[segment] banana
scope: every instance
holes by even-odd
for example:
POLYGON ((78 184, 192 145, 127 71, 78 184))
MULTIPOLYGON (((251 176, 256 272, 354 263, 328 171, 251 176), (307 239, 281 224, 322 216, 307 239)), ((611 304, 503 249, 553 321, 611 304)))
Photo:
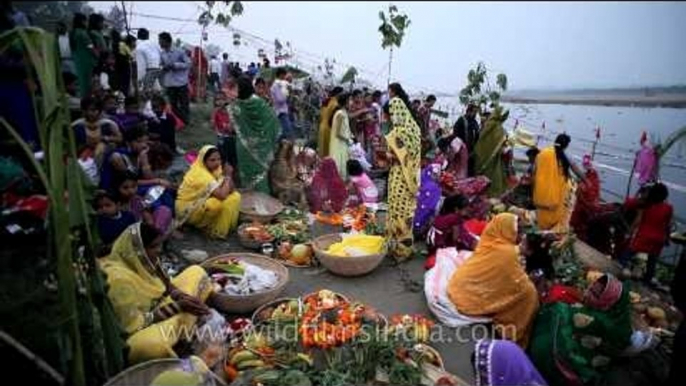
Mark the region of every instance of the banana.
POLYGON ((258 375, 253 378, 253 382, 265 383, 274 382, 278 381, 280 377, 280 372, 275 370, 270 370, 258 375))
POLYGON ((242 362, 259 359, 257 355, 252 352, 248 350, 241 350, 234 354, 231 358, 229 362, 232 365, 237 365, 242 362))
POLYGON ((263 361, 259 359, 254 359, 256 360, 248 360, 242 361, 236 364, 236 366, 237 370, 241 371, 250 368, 254 368, 263 367, 266 365, 263 361))

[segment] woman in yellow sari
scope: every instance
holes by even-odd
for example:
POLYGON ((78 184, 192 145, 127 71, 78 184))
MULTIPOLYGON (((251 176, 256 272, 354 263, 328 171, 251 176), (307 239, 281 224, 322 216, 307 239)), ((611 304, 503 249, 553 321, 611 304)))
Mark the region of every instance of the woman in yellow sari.
POLYGON ((343 91, 342 87, 336 86, 329 94, 329 98, 326 104, 320 109, 320 119, 318 137, 318 148, 319 156, 323 158, 330 156, 329 147, 331 128, 331 120, 337 106, 338 106, 337 95, 343 91))
POLYGON ((539 306, 536 288, 529 278, 519 258, 517 217, 509 212, 495 216, 485 229, 472 256, 457 269, 449 281, 447 292, 449 298, 460 313, 473 317, 491 317, 498 333, 502 338, 514 341, 524 348, 527 346, 532 325, 539 306))
POLYGON ((237 226, 240 209, 241 196, 235 189, 230 177, 232 170, 222 170, 221 157, 218 149, 211 145, 206 145, 200 151, 197 158, 188 170, 178 191, 176 203, 177 225, 187 222, 192 225, 207 232, 210 237, 223 239, 227 237, 231 230, 237 226))
POLYGON ((389 244, 389 254, 399 261, 405 260, 413 256, 413 219, 416 206, 416 195, 419 187, 420 173, 421 143, 421 131, 413 116, 408 108, 408 96, 397 82, 388 86, 391 98, 388 107, 392 128, 385 138, 389 148, 389 157, 392 161, 392 165, 389 171, 388 190, 388 214, 386 224, 386 237, 389 244))
POLYGON ((537 156, 535 162, 534 178, 533 201, 536 211, 538 227, 543 230, 550 230, 563 233, 568 231, 575 202, 575 184, 571 177, 571 170, 583 180, 583 173, 566 157, 565 150, 572 140, 567 134, 559 134, 555 140, 555 144, 542 150, 537 156))
POLYGON ((130 349, 128 356, 129 363, 133 364, 159 358, 176 357, 173 347, 179 340, 190 336, 198 316, 208 314, 209 308, 204 304, 212 296, 212 284, 204 269, 199 266, 191 266, 170 281, 160 266, 159 255, 163 238, 153 227, 139 222, 126 229, 115 242, 109 256, 103 258, 98 262, 107 277, 108 295, 120 324, 129 335, 127 341, 130 349))

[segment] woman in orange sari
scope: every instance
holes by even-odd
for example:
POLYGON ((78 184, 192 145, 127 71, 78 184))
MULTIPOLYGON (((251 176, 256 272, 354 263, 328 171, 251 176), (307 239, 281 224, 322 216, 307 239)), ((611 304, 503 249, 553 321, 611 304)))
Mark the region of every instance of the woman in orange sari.
POLYGON ((529 278, 519 257, 517 216, 509 213, 503 213, 494 217, 485 229, 472 256, 457 269, 451 278, 447 289, 449 298, 460 313, 472 317, 491 317, 498 333, 502 338, 514 341, 525 349, 528 343, 531 329, 539 304, 536 288, 529 278))

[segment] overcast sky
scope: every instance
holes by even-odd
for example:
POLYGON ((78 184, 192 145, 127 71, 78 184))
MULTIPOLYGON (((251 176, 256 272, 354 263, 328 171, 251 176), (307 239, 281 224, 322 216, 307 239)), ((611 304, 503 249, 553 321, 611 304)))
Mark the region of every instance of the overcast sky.
MULTIPOLYGON (((410 90, 456 93, 464 84, 467 71, 482 59, 490 69, 508 74, 511 89, 599 87, 686 84, 686 3, 670 2, 637 2, 615 3, 578 2, 570 3, 523 2, 519 3, 441 2, 398 2, 398 7, 410 17, 411 21, 403 46, 393 54, 393 79, 401 81, 410 90)), ((361 76, 382 85, 387 77, 388 51, 381 50, 378 13, 388 2, 243 2, 244 14, 231 22, 233 26, 271 42, 276 38, 283 42, 290 41, 301 67, 309 71, 323 63, 325 57, 337 59, 339 74, 351 63, 362 71, 361 76)), ((257 60, 257 48, 267 48, 266 42, 243 35, 243 46, 235 48, 232 43, 232 32, 218 26, 209 28, 209 42, 217 44, 242 63, 257 60)), ((127 6, 133 5, 133 12, 168 17, 196 19, 204 2, 126 2, 127 6)), ((133 15, 133 28, 145 27, 156 33, 165 30, 187 42, 197 44, 201 38, 198 23, 155 19, 133 15)), ((107 11, 115 2, 91 2, 97 11, 107 11)))

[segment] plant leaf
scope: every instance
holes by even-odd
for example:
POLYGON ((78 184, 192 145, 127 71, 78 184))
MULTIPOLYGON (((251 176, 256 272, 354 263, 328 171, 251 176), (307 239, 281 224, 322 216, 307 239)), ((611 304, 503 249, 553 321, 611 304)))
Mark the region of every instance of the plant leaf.
POLYGON ((244 8, 241 2, 242 1, 233 1, 231 5, 230 11, 232 16, 239 16, 243 14, 244 8))
POLYGON ((501 73, 497 75, 496 80, 497 85, 501 88, 502 91, 506 91, 507 89, 508 84, 508 80, 506 75, 502 73, 501 73))

